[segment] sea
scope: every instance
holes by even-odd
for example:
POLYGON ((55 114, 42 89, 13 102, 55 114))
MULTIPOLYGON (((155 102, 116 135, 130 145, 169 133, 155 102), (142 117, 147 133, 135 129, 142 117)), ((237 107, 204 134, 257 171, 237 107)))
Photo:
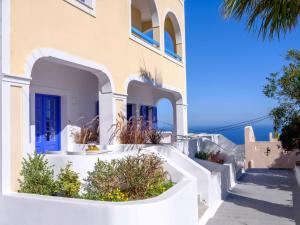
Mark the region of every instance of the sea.
MULTIPOLYGON (((192 133, 205 133, 214 134, 212 133, 220 134, 224 135, 224 136, 232 141, 237 144, 244 144, 244 128, 242 127, 237 128, 233 129, 214 132, 210 131, 218 127, 223 127, 221 126, 213 126, 215 127, 207 126, 190 126, 189 128, 189 132, 192 133)), ((259 124, 255 125, 252 125, 255 135, 257 141, 269 141, 269 133, 274 131, 273 130, 273 125, 271 124, 261 125, 263 124, 259 124)))

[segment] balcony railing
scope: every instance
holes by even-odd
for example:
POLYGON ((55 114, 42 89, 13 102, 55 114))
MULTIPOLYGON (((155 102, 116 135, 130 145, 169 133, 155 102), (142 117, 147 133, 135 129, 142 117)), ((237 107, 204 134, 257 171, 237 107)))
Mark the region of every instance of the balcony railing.
POLYGON ((160 46, 159 42, 156 41, 152 38, 148 36, 142 32, 138 29, 134 27, 132 27, 132 34, 133 34, 146 42, 151 45, 157 48, 160 46))
POLYGON ((182 57, 175 53, 174 51, 167 48, 166 47, 165 51, 168 55, 177 60, 181 62, 182 61, 182 57))

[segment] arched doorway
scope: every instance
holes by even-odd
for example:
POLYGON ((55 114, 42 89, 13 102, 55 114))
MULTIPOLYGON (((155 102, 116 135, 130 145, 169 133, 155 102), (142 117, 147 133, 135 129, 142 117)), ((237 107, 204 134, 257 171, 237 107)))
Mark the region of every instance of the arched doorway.
POLYGON ((127 87, 127 119, 133 116, 142 116, 152 123, 154 128, 158 127, 159 121, 163 121, 160 117, 158 105, 161 99, 167 99, 169 106, 168 111, 168 116, 173 119, 172 142, 176 140, 177 136, 187 135, 187 119, 186 106, 182 104, 182 97, 180 93, 174 90, 163 87, 163 85, 157 86, 140 78, 129 81, 127 87))
POLYGON ((109 144, 109 131, 114 121, 115 116, 114 113, 112 85, 109 77, 104 71, 85 65, 83 60, 81 64, 52 56, 38 58, 32 65, 31 73, 30 96, 30 136, 31 147, 39 153, 44 153, 48 151, 72 151, 72 129, 74 126, 81 129, 81 126, 99 115, 99 136, 96 142, 103 144, 109 144))
POLYGON ((161 98, 163 99, 159 99, 156 104, 157 112, 157 128, 162 131, 163 131, 164 137, 164 142, 166 143, 170 143, 172 139, 172 135, 174 132, 174 108, 171 101, 170 100, 166 98, 161 98))

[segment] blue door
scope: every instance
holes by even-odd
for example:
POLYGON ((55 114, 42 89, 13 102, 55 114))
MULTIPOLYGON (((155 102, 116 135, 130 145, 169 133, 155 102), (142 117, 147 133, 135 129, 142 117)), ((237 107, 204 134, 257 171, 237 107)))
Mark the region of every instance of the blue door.
POLYGON ((60 151, 61 143, 60 133, 61 129, 61 116, 60 103, 61 101, 59 96, 46 95, 40 94, 35 94, 35 114, 36 136, 36 149, 37 153, 42 154, 48 151, 60 151))

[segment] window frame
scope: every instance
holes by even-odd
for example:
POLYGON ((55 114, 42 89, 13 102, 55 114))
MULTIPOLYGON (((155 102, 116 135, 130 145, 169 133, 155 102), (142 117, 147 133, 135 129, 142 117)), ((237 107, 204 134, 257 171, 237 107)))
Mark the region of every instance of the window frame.
POLYGON ((85 2, 87 0, 63 0, 66 2, 87 13, 91 15, 92 16, 96 17, 96 0, 88 0, 92 3, 89 4, 85 2))

